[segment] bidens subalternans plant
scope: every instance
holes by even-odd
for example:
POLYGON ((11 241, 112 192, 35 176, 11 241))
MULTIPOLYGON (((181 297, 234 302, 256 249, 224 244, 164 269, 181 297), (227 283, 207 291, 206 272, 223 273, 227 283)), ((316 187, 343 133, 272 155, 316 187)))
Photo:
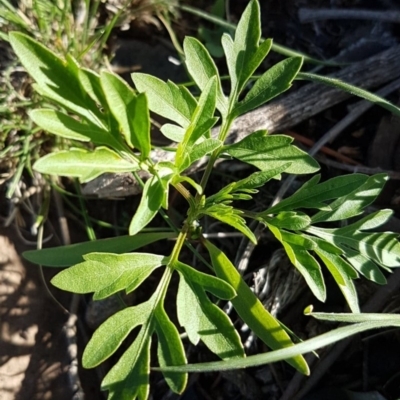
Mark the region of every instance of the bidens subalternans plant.
MULTIPOLYGON (((373 229, 387 221, 391 214, 389 210, 378 211, 341 228, 326 228, 327 224, 359 215, 377 197, 387 178, 383 174, 370 177, 360 174, 341 176, 320 184, 318 176, 311 177, 296 193, 270 208, 257 212, 235 208, 235 200, 249 200, 268 180, 281 178, 281 174, 313 174, 320 168, 314 159, 293 145, 290 137, 283 135, 268 135, 266 131, 256 131, 234 144, 225 144, 232 122, 239 116, 262 105, 288 89, 302 67, 302 57, 291 57, 280 62, 249 84, 255 72, 269 52, 272 40, 261 41, 259 3, 254 0, 248 4, 233 37, 224 33, 222 40, 231 84, 229 96, 223 91, 218 70, 205 47, 195 38, 186 38, 183 45, 186 67, 201 93, 197 99, 187 88, 141 73, 132 74, 137 92, 117 76, 105 71, 98 74, 79 66, 73 58, 61 59, 31 38, 16 32, 10 34, 10 42, 28 72, 36 82, 36 90, 59 108, 36 109, 30 115, 33 121, 43 129, 58 136, 80 142, 90 142, 94 147, 91 151, 82 146, 49 154, 35 162, 34 168, 41 173, 77 177, 83 184, 106 172, 129 172, 146 171, 151 175, 144 185, 140 203, 131 220, 128 236, 65 247, 61 254, 53 249, 24 253, 29 260, 54 267, 71 266, 55 276, 51 282, 59 288, 77 293, 93 293, 96 301, 121 291, 131 294, 155 269, 163 269, 162 277, 148 300, 115 313, 96 330, 82 355, 85 368, 96 367, 115 352, 133 329, 140 327, 133 342, 104 378, 101 387, 109 392, 109 399, 146 399, 149 393, 150 349, 152 340, 157 337, 158 363, 170 388, 177 393, 183 392, 187 382, 186 357, 180 333, 185 332, 193 346, 201 342, 222 359, 237 362, 245 357, 240 337, 228 316, 214 303, 215 299, 230 300, 238 315, 269 348, 279 351, 297 349, 285 328, 264 308, 228 258, 217 246, 206 240, 196 228, 205 215, 234 227, 256 244, 257 240, 246 219, 262 221, 282 244, 292 263, 303 276, 316 298, 323 302, 327 297, 322 269, 324 265, 338 285, 352 311, 358 314, 359 306, 353 280, 361 275, 379 284, 387 282, 382 271, 399 266, 400 247, 395 233, 370 233, 373 229), (171 232, 141 233, 160 210, 168 208, 168 193, 172 186, 187 200, 187 216, 177 235, 171 232), (259 169, 246 178, 229 184, 216 193, 206 197, 205 190, 216 160, 222 156, 234 158, 259 169), (171 120, 161 128, 163 134, 176 143, 173 161, 157 161, 152 160, 149 110, 171 120), (181 248, 195 233, 208 251, 213 271, 203 273, 180 261, 181 248), (176 310, 179 327, 174 325, 164 307, 173 273, 179 276, 176 310), (171 237, 177 237, 171 254, 162 255, 134 252, 147 244, 171 237), (200 183, 185 174, 187 169, 203 156, 209 159, 200 183), (219 135, 211 135, 211 129, 219 124, 219 135)), ((300 353, 311 350, 302 348, 298 352, 284 353, 283 358, 301 373, 308 374, 310 369, 300 353)), ((400 110, 380 98, 381 103, 396 112, 400 110)), ((368 97, 366 92, 350 88, 360 95, 368 97)))

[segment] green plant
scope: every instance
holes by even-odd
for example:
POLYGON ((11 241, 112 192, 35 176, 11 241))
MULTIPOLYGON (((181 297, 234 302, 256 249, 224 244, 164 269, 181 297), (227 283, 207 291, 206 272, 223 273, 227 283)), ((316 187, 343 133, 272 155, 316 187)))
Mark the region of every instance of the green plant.
MULTIPOLYGON (((129 0, 113 1, 114 12, 103 10, 105 6, 101 0, 79 0, 75 1, 65 0, 22 0, 16 3, 5 0, 0 0, 0 41, 8 42, 8 32, 15 30, 22 32, 34 38, 49 49, 63 55, 69 54, 76 59, 85 67, 97 70, 108 65, 108 60, 105 52, 110 34, 128 14, 137 13, 141 5, 136 2, 136 6, 127 11, 129 0)), ((31 121, 28 116, 28 111, 39 106, 43 99, 32 90, 32 81, 29 76, 22 74, 16 60, 10 60, 9 65, 0 66, 0 124, 2 128, 0 136, 0 168, 6 172, 6 178, 9 182, 6 197, 12 199, 16 188, 20 183, 24 171, 29 170, 28 160, 35 157, 40 152, 45 133, 32 125, 31 121)))
MULTIPOLYGON (((59 288, 77 293, 94 293, 95 301, 122 291, 133 292, 157 269, 164 269, 158 285, 147 301, 124 309, 113 315, 97 329, 83 353, 83 367, 91 368, 100 364, 117 350, 133 329, 140 327, 135 339, 102 381, 102 389, 109 391, 109 399, 147 399, 149 391, 150 349, 153 336, 157 335, 158 361, 167 383, 173 391, 181 393, 186 386, 188 369, 182 339, 178 328, 168 315, 164 306, 173 273, 180 277, 176 305, 178 323, 194 346, 201 341, 231 368, 243 362, 244 352, 239 335, 230 320, 214 299, 230 300, 239 316, 268 347, 283 353, 283 358, 301 373, 309 374, 308 365, 300 354, 322 345, 377 325, 360 323, 351 329, 330 332, 328 339, 295 346, 286 328, 264 308, 225 254, 202 235, 199 223, 204 216, 212 217, 236 229, 256 244, 257 240, 244 218, 263 222, 282 244, 294 266, 300 271, 316 298, 322 302, 327 298, 322 269, 323 264, 336 281, 352 312, 359 313, 357 295, 353 281, 360 275, 379 284, 387 282, 381 269, 387 270, 399 266, 400 246, 395 233, 373 233, 369 232, 389 219, 390 210, 378 211, 338 229, 317 226, 358 216, 377 197, 387 178, 382 174, 371 177, 360 174, 337 177, 321 184, 319 175, 312 177, 294 194, 260 213, 237 208, 234 202, 249 200, 268 180, 281 178, 281 174, 312 174, 320 168, 315 160, 292 144, 292 139, 283 135, 268 135, 266 131, 256 131, 234 144, 225 143, 232 122, 239 116, 263 104, 290 88, 292 81, 299 75, 303 60, 300 56, 285 59, 261 75, 245 94, 249 81, 271 48, 272 40, 260 41, 259 6, 257 0, 252 0, 244 12, 233 38, 225 33, 222 38, 231 84, 229 97, 223 93, 218 71, 206 48, 195 38, 185 38, 184 51, 187 69, 202 93, 197 99, 185 88, 139 72, 132 75, 137 93, 116 75, 103 71, 99 75, 81 66, 69 55, 63 60, 34 40, 21 33, 10 33, 10 42, 25 68, 36 82, 35 90, 64 111, 49 108, 32 110, 29 116, 41 129, 78 142, 78 146, 47 155, 35 162, 34 169, 42 173, 74 177, 85 183, 106 172, 128 172, 147 171, 151 176, 143 185, 141 201, 130 223, 128 236, 64 247, 61 253, 58 248, 26 252, 25 257, 31 261, 54 267, 73 266, 62 271, 53 278, 52 283, 59 288), (171 253, 167 255, 133 252, 147 244, 175 236, 170 232, 142 233, 158 212, 168 208, 168 194, 171 187, 175 188, 187 202, 187 215, 171 253), (209 196, 205 192, 214 164, 221 157, 231 157, 253 166, 259 170, 209 196), (161 128, 163 134, 178 144, 171 149, 173 161, 152 161, 149 110, 172 121, 161 128), (200 240, 208 251, 212 266, 209 273, 203 273, 179 260, 183 247, 189 240, 200 240), (185 175, 185 171, 196 161, 205 156, 210 157, 200 183, 185 175), (210 132, 219 120, 219 134, 214 137, 210 132), (91 150, 80 146, 79 142, 89 142, 95 147, 91 150), (312 209, 314 213, 310 216, 303 211, 312 209)), ((384 100, 339 82, 328 82, 369 98, 399 114, 399 109, 384 100)), ((318 79, 304 73, 303 78, 318 79)))

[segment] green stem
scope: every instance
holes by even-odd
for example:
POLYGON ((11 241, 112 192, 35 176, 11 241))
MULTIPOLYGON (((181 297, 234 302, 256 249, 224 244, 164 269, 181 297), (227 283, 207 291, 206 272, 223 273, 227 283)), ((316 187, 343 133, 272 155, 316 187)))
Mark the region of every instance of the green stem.
POLYGON ((168 262, 169 267, 170 265, 172 266, 178 261, 179 255, 187 237, 188 229, 187 223, 185 223, 183 227, 181 232, 179 234, 171 254, 169 264, 168 262))
MULTIPOLYGON (((200 185, 202 188, 202 194, 197 193, 195 198, 197 202, 200 201, 201 196, 204 192, 206 186, 209 178, 214 167, 214 165, 219 156, 221 151, 221 147, 217 148, 219 149, 214 150, 207 164, 207 166, 201 180, 200 185)), ((225 141, 231 125, 234 120, 228 116, 222 125, 219 133, 218 138, 223 144, 225 141)))

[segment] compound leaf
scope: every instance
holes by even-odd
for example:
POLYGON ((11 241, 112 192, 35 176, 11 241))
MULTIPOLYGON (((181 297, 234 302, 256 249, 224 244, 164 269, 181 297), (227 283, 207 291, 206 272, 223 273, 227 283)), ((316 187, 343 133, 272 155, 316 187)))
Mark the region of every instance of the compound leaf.
MULTIPOLYGON (((391 214, 390 210, 381 210, 367 216, 361 220, 342 228, 330 229, 319 228, 311 226, 307 229, 308 232, 329 242, 340 248, 346 253, 346 249, 352 249, 366 258, 374 262, 384 268, 392 268, 400 266, 400 244, 397 239, 398 235, 396 233, 388 232, 379 233, 373 232, 365 232, 361 230, 371 229, 387 220, 387 216, 391 214)), ((348 254, 352 257, 352 251, 348 254)))
POLYGON ((358 275, 351 265, 342 258, 336 254, 329 253, 324 251, 319 248, 316 248, 315 251, 324 263, 328 269, 338 285, 344 296, 352 312, 356 313, 361 311, 359 309, 357 293, 352 279, 357 277, 358 275))
POLYGON ((301 212, 287 211, 283 211, 279 213, 274 217, 265 218, 266 222, 279 228, 294 230, 301 230, 307 228, 311 222, 311 218, 305 214, 301 212))
POLYGON ((180 168, 182 170, 188 167, 193 163, 198 160, 207 155, 208 155, 221 146, 222 142, 216 139, 210 138, 211 139, 206 139, 199 143, 194 145, 187 149, 187 161, 183 162, 180 168), (187 166, 184 168, 185 164, 187 166))
POLYGON ((142 159, 147 158, 150 152, 150 118, 147 104, 147 100, 144 94, 136 95, 132 89, 123 79, 116 75, 105 71, 100 74, 100 81, 108 103, 108 106, 115 118, 118 122, 126 141, 130 147, 135 147, 140 150, 142 159))

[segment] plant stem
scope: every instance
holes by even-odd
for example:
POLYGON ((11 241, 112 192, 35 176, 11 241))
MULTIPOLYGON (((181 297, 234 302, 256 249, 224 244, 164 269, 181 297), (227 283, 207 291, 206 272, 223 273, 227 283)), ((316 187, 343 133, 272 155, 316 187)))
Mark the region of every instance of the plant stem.
MULTIPOLYGON (((222 146, 215 150, 210 157, 209 161, 208 161, 206 169, 202 177, 200 184, 202 188, 202 194, 197 193, 195 198, 197 202, 200 201, 200 197, 204 194, 204 191, 213 168, 215 163, 218 158, 221 151, 222 146)), ((229 129, 234 119, 228 116, 225 121, 223 121, 220 132, 218 138, 223 144, 229 131, 229 129)))
POLYGON ((170 259, 168 266, 173 266, 176 261, 178 261, 179 255, 184 244, 187 236, 188 230, 188 224, 186 221, 181 231, 179 234, 171 254, 170 259))

